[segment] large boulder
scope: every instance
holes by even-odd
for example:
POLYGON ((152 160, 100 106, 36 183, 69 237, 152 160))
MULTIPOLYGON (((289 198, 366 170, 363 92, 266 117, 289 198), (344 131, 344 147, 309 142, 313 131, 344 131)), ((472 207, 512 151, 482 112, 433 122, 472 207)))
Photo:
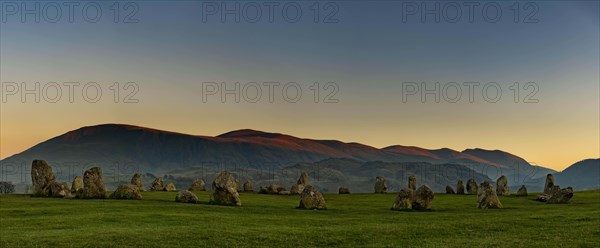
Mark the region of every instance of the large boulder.
POLYGON ((43 160, 34 160, 32 163, 31 172, 33 188, 33 196, 38 196, 45 197, 50 196, 50 185, 56 181, 55 175, 54 175, 51 167, 43 160))
POLYGON ((84 187, 77 192, 77 197, 82 199, 89 198, 93 198, 102 199, 106 198, 106 190, 103 178, 102 171, 100 167, 93 167, 85 172, 83 177, 84 187))
POLYGON ((410 175, 412 176, 409 176, 408 181, 408 188, 414 191, 416 190, 416 177, 414 175, 410 175))
POLYGON ((231 173, 227 171, 222 171, 212 183, 213 193, 211 194, 210 203, 221 205, 234 205, 241 206, 241 201, 237 190, 238 186, 235 179, 231 173))
POLYGON ((509 190, 508 184, 506 176, 502 175, 501 177, 497 179, 496 186, 496 191, 497 195, 508 196, 510 195, 509 190))
POLYGON ((404 188, 399 191, 396 198, 394 203, 391 209, 394 210, 401 210, 412 209, 413 195, 413 190, 406 188, 404 188))
POLYGON ((76 193, 78 190, 83 188, 84 187, 83 182, 83 180, 81 176, 76 176, 73 181, 72 183, 71 190, 72 193, 76 193))
POLYGON ((525 185, 522 185, 519 189, 516 194, 516 196, 528 196, 527 187, 526 189, 525 185))
POLYGON ((53 197, 67 198, 71 197, 71 191, 67 183, 65 182, 60 183, 58 182, 53 182, 49 185, 48 190, 48 196, 53 197))
POLYGON ((387 193, 388 185, 387 187, 387 182, 384 177, 378 176, 376 178, 376 182, 374 187, 375 191, 375 193, 387 193))
POLYGON ((179 191, 175 198, 176 203, 177 202, 188 203, 198 203, 199 201, 197 196, 191 192, 187 190, 179 191))
POLYGON ((142 197, 139 186, 134 184, 121 184, 110 196, 110 198, 116 199, 135 200, 140 200, 143 198, 142 197))
POLYGON ((143 190, 142 177, 140 173, 136 173, 132 176, 131 183, 132 184, 137 186, 139 191, 142 192, 143 190))
POLYGON ((338 191, 339 194, 350 194, 350 192, 349 188, 345 187, 340 187, 338 191))
POLYGON ((253 189, 253 185, 251 181, 247 180, 243 185, 243 188, 244 192, 251 192, 255 191, 253 189))
POLYGON ((163 179, 162 177, 158 177, 156 178, 155 178, 151 185, 150 190, 151 191, 162 191, 164 190, 163 179))
POLYGON ((326 204, 325 200, 323 196, 315 187, 309 185, 304 188, 304 189, 301 195, 300 196, 300 200, 299 207, 297 208, 306 209, 326 209, 326 204))
MULTIPOLYGON (((193 181, 189 189, 187 190, 192 191, 205 191, 206 189, 204 180, 200 179, 197 179, 193 181)), ((179 192, 184 192, 182 191, 181 191, 179 192)))
POLYGON ((172 182, 170 182, 164 187, 164 191, 166 191, 171 192, 176 191, 176 187, 175 186, 172 182))
POLYGON ((573 188, 569 187, 562 189, 558 186, 557 185, 553 185, 551 189, 550 188, 549 193, 543 193, 538 196, 537 200, 540 201, 550 203, 566 203, 570 202, 570 201, 573 196, 573 188))
POLYGON ((467 193, 470 194, 477 194, 478 190, 478 187, 476 181, 473 179, 469 179, 467 182, 467 187, 466 185, 467 193))
POLYGON ((479 188, 478 189, 477 196, 478 208, 484 209, 495 208, 503 208, 503 207, 491 183, 487 181, 481 183, 479 188))
POLYGON ((413 196, 412 208, 415 210, 429 210, 431 206, 431 203, 434 197, 434 193, 433 192, 430 188, 425 185, 423 185, 417 189, 413 196))
POLYGON ((568 188, 561 189, 555 192, 553 192, 552 196, 548 199, 547 203, 566 203, 570 202, 570 201, 573 196, 573 191, 572 187, 566 187, 568 188))
POLYGON ((455 194, 455 192, 453 188, 449 185, 447 185, 446 188, 446 194, 455 194))
POLYGON ((546 194, 550 194, 552 191, 552 189, 555 184, 554 178, 553 174, 547 174, 546 181, 545 179, 544 193, 546 194))
POLYGON ((464 184, 462 180, 458 180, 457 185, 456 194, 465 194, 465 189, 464 184))

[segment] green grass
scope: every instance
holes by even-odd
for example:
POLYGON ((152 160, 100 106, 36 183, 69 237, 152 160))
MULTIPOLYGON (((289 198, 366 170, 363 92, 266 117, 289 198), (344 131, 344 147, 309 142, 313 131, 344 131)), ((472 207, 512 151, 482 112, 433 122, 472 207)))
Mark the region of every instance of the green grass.
POLYGON ((325 195, 329 210, 322 211, 294 209, 298 204, 298 196, 241 194, 243 207, 228 207, 207 204, 208 192, 196 192, 200 199, 207 200, 201 204, 186 204, 174 202, 176 192, 143 192, 143 201, 109 200, 76 200, 41 198, 32 198, 26 195, 0 195, 0 247, 193 247, 324 247, 329 246, 352 247, 533 247, 596 247, 600 242, 600 191, 576 192, 570 204, 551 205, 534 201, 534 195, 525 198, 500 197, 505 209, 476 210, 475 196, 436 194, 431 212, 390 211, 395 194, 375 194, 325 195))

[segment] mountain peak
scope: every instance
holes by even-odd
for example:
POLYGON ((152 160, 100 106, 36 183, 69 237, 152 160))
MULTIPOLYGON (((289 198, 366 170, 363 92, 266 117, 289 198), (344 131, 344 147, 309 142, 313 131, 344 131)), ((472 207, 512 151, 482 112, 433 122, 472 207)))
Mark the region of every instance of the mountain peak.
POLYGON ((241 130, 237 130, 225 133, 217 136, 217 137, 222 138, 232 138, 251 137, 258 137, 273 138, 282 135, 278 133, 271 133, 250 129, 239 129, 241 130))

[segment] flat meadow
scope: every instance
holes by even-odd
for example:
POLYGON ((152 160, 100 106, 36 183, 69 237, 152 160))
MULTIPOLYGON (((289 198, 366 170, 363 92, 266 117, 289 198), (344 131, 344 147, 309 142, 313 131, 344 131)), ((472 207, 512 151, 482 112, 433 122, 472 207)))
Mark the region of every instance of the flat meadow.
POLYGON ((570 247, 596 247, 600 242, 600 190, 576 192, 570 204, 548 204, 535 201, 537 193, 531 194, 527 197, 500 196, 504 209, 477 209, 475 195, 456 195, 436 194, 432 204, 432 210, 424 212, 389 210, 397 194, 353 194, 347 195, 325 194, 328 210, 297 210, 299 196, 266 195, 251 193, 241 193, 242 207, 208 205, 209 192, 195 192, 202 201, 199 205, 174 202, 176 192, 143 192, 143 200, 92 200, 41 198, 33 198, 28 195, 0 195, 0 247, 214 247, 570 247))

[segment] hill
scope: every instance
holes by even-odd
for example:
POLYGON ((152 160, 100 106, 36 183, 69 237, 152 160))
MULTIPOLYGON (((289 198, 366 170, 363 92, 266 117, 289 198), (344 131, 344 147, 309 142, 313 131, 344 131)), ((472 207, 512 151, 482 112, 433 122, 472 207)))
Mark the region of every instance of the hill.
POLYGON ((600 159, 587 159, 576 163, 570 166, 561 172, 555 174, 555 179, 556 183, 562 187, 571 186, 577 189, 596 189, 600 188, 600 159))
POLYGON ((394 146, 381 149, 358 143, 350 143, 334 140, 321 140, 300 138, 285 134, 264 132, 246 129, 229 132, 213 137, 178 133, 130 125, 114 124, 106 124, 81 128, 58 136, 34 146, 23 152, 2 160, 3 168, 9 168, 4 180, 21 182, 30 180, 28 173, 31 161, 35 159, 44 159, 54 167, 60 180, 70 181, 76 175, 81 175, 84 170, 92 166, 101 166, 106 176, 114 181, 120 181, 137 171, 158 175, 193 170, 196 176, 206 176, 208 170, 270 171, 270 175, 283 169, 298 164, 314 163, 332 158, 339 159, 350 159, 362 163, 378 161, 382 163, 426 163, 432 165, 460 165, 492 179, 496 178, 503 174, 507 175, 512 185, 521 185, 525 174, 531 179, 544 177, 545 173, 554 171, 544 168, 542 173, 530 173, 541 168, 533 166, 520 157, 501 151, 489 151, 481 149, 467 150, 460 152, 445 148, 436 150, 430 150, 416 147, 394 146), (520 166, 515 170, 515 163, 520 166))

